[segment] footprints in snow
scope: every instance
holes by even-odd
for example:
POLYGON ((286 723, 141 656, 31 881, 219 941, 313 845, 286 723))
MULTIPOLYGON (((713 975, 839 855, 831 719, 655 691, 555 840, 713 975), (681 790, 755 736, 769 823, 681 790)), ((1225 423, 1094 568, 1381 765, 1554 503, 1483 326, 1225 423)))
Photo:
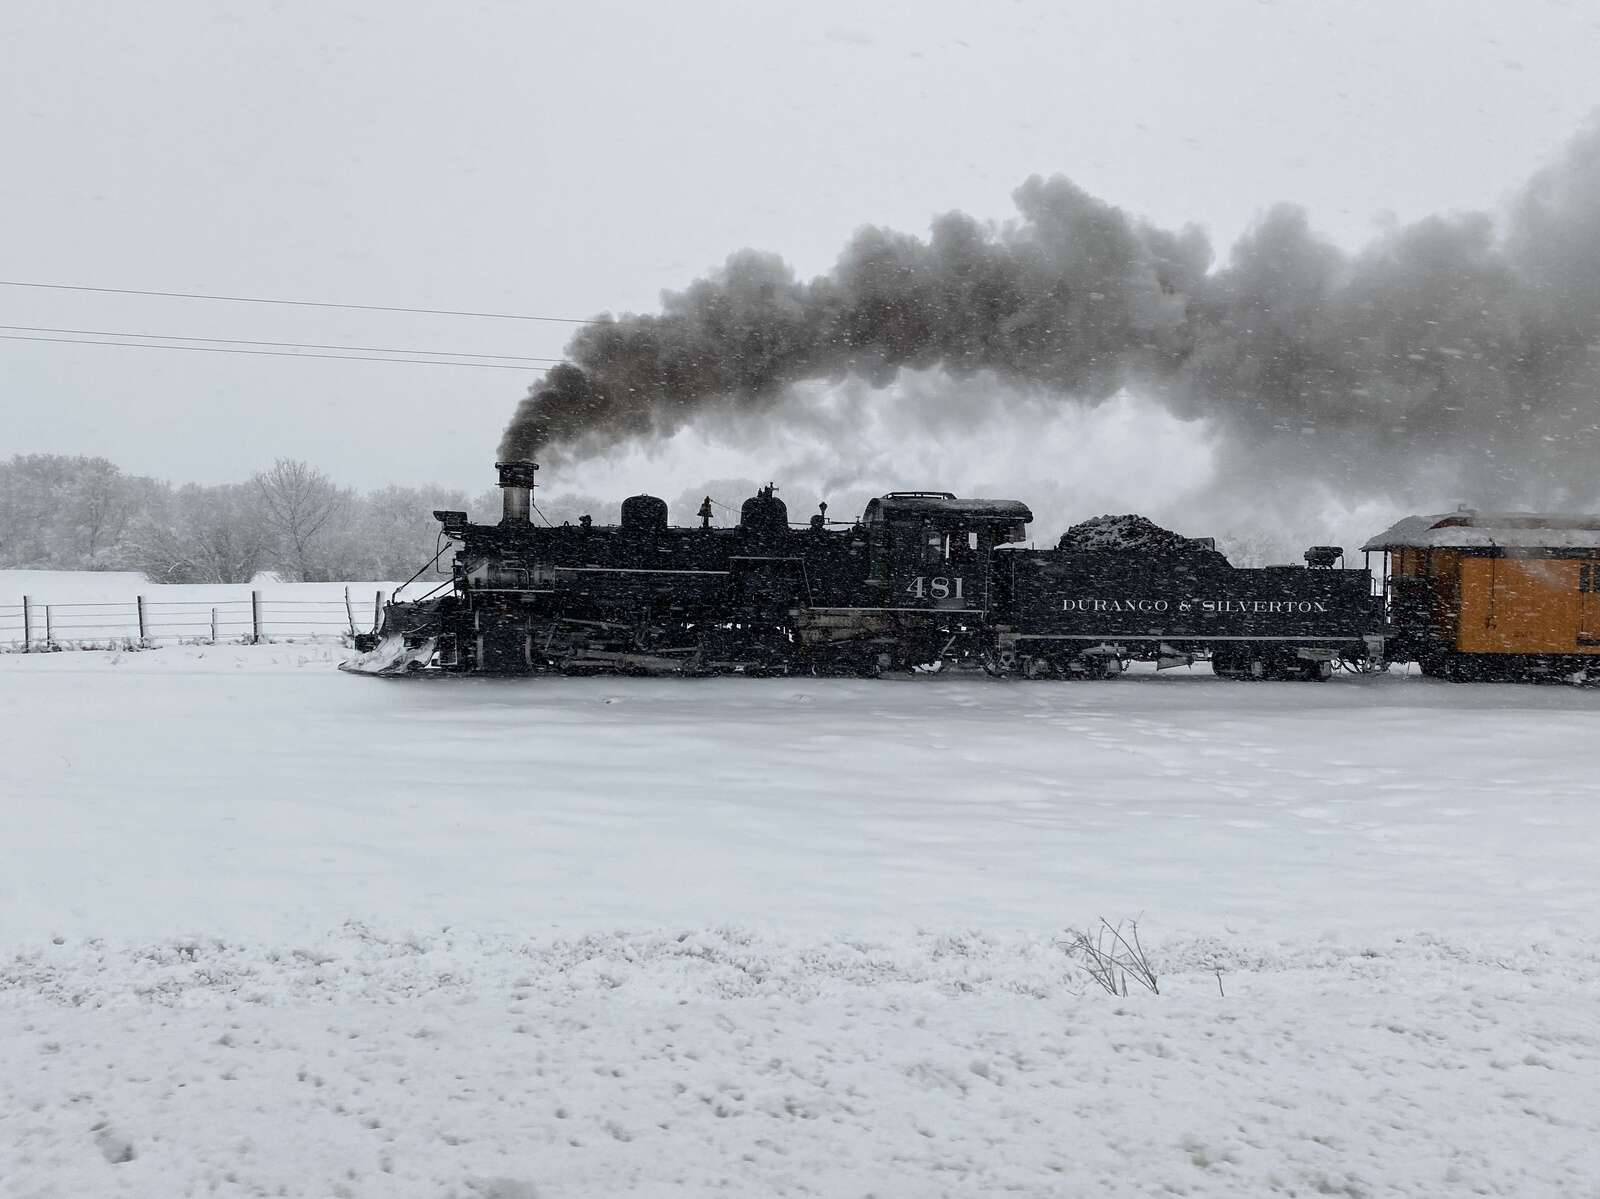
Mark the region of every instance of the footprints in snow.
POLYGON ((96 1147, 107 1162, 116 1165, 128 1163, 135 1159, 136 1154, 132 1141, 121 1135, 107 1121, 101 1121, 92 1127, 96 1147))

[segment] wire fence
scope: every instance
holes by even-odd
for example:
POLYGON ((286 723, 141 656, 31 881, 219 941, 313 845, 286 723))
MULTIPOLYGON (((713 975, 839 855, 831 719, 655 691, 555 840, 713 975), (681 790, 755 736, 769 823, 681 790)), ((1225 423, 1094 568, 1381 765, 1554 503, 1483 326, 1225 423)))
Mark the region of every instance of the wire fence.
POLYGON ((50 602, 27 594, 16 602, 0 602, 0 650, 14 652, 44 652, 57 650, 128 647, 186 643, 261 643, 276 640, 337 640, 377 626, 387 594, 380 590, 353 593, 347 586, 341 599, 276 599, 252 589, 208 599, 166 600, 139 595, 127 600, 91 602, 50 602))

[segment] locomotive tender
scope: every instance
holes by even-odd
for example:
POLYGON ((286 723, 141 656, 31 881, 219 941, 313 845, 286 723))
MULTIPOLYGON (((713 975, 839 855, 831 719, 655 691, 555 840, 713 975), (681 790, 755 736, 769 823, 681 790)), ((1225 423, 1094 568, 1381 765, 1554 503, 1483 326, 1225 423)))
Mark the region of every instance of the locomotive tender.
POLYGON ((1382 657, 1383 612, 1368 570, 1341 568, 1338 547, 1314 547, 1301 567, 1234 568, 1209 540, 1178 537, 1134 517, 1077 526, 1052 550, 1022 546, 1033 513, 1019 500, 961 499, 947 492, 897 492, 872 500, 857 522, 828 522, 825 509, 796 526, 770 484, 745 501, 736 527, 712 527, 709 498, 697 527, 670 527, 666 502, 643 494, 624 501, 618 526, 533 524, 535 463, 498 463, 504 515, 497 524, 474 524, 460 511, 435 512, 454 554, 444 593, 386 606, 380 628, 357 639, 362 654, 344 667, 356 673, 397 674, 427 671, 518 675, 544 670, 640 673, 851 674, 968 664, 1023 677, 1107 677, 1135 658, 1176 666, 1208 653, 1218 674, 1228 677, 1327 678, 1336 664, 1372 663, 1382 657))

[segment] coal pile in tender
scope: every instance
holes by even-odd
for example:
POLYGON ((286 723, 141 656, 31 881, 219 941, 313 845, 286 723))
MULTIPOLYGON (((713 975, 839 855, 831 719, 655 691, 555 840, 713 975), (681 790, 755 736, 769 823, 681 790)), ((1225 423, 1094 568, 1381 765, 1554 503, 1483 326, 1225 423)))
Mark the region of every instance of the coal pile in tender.
POLYGON ((1127 551, 1172 550, 1189 547, 1192 540, 1169 530, 1138 514, 1112 515, 1108 514, 1095 517, 1072 526, 1061 536, 1057 547, 1063 550, 1084 551, 1127 551))

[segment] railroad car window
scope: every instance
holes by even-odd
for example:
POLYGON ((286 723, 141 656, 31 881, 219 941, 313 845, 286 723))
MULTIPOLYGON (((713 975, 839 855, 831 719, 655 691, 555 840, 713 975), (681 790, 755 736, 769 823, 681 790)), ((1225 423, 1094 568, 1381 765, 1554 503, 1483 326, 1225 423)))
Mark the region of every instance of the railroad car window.
POLYGON ((1578 591, 1582 593, 1588 593, 1595 589, 1592 585, 1594 581, 1593 577, 1594 571, 1592 567, 1588 565, 1580 566, 1578 591))
POLYGON ((976 551, 979 547, 979 534, 975 531, 969 531, 967 534, 967 546, 969 551, 976 551))

